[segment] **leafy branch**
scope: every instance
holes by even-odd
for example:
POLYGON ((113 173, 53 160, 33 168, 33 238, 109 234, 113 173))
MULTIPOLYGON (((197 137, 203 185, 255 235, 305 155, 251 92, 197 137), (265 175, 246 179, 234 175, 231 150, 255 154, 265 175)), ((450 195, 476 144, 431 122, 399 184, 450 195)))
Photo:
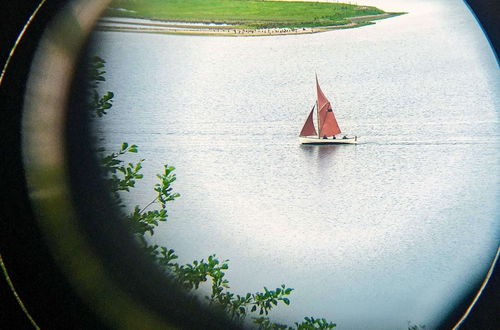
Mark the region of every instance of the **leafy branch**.
POLYGON ((93 111, 90 113, 95 117, 103 117, 112 106, 113 98, 115 93, 108 91, 103 95, 99 95, 97 90, 99 83, 105 81, 104 74, 107 72, 103 70, 105 66, 105 61, 101 58, 95 55, 91 60, 88 74, 89 78, 89 86, 90 92, 88 93, 92 96, 89 99, 90 107, 93 111))
MULTIPOLYGON (((133 209, 125 218, 128 225, 147 255, 154 260, 164 272, 174 278, 178 285, 190 291, 199 289, 201 283, 211 283, 211 292, 205 298, 209 305, 225 311, 231 319, 243 322, 247 316, 251 314, 251 321, 261 329, 333 329, 336 325, 323 319, 317 319, 310 317, 305 317, 301 323, 295 323, 293 327, 272 322, 268 316, 271 310, 280 304, 289 305, 290 301, 289 297, 294 289, 288 287, 284 284, 273 290, 264 287, 263 291, 241 295, 236 294, 230 291, 229 281, 225 278, 229 260, 220 261, 215 254, 210 255, 205 259, 195 260, 190 263, 180 264, 176 262, 178 258, 174 250, 167 247, 149 243, 146 237, 154 235, 155 228, 168 220, 167 205, 179 197, 179 193, 173 192, 172 184, 176 181, 175 168, 168 165, 164 165, 163 173, 156 175, 159 181, 154 186, 154 198, 143 207, 136 205, 133 209)), ((125 163, 120 157, 130 153, 138 153, 137 145, 124 142, 118 151, 106 154, 104 148, 96 149, 100 154, 100 160, 108 185, 118 206, 125 207, 121 195, 135 187, 136 181, 143 178, 141 171, 144 158, 136 162, 125 163)), ((89 71, 89 104, 94 118, 99 118, 105 115, 112 106, 114 94, 108 91, 102 97, 97 91, 99 84, 105 80, 104 74, 105 60, 95 56, 91 61, 91 67, 89 71)))

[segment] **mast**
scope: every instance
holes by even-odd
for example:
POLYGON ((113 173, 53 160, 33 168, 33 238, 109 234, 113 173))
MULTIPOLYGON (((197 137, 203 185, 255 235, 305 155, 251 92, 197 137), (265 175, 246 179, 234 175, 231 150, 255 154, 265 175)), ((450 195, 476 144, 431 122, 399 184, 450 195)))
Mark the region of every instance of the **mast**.
MULTIPOLYGON (((320 139, 320 129, 319 112, 319 108, 318 97, 317 95, 316 106, 316 116, 317 120, 318 134, 318 139, 320 139)), ((316 84, 318 84, 317 74, 315 71, 316 84)))
POLYGON ((317 107, 318 121, 319 132, 318 137, 325 136, 334 136, 341 133, 341 131, 339 127, 333 112, 330 102, 326 97, 320 88, 318 80, 316 74, 317 103, 317 107), (321 101, 321 106, 319 105, 321 101))
POLYGON ((318 99, 316 102, 316 116, 317 120, 318 134, 318 139, 320 139, 320 129, 319 114, 318 99))

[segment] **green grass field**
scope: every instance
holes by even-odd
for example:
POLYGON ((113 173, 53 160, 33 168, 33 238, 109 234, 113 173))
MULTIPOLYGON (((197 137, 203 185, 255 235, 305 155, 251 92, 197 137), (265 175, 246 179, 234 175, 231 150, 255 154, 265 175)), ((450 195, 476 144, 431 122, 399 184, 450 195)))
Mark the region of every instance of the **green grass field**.
POLYGON ((361 6, 339 3, 299 2, 256 0, 114 0, 107 12, 107 16, 115 16, 145 18, 176 21, 199 22, 232 23, 256 28, 269 27, 305 27, 339 25, 349 23, 348 17, 383 14, 385 12, 375 7, 361 6))

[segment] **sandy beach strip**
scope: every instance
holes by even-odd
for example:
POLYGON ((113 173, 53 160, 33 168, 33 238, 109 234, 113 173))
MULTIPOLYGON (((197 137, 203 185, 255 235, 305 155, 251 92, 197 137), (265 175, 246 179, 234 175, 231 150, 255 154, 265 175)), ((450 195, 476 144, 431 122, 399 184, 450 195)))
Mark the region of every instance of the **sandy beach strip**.
POLYGON ((352 28, 369 24, 374 20, 382 19, 394 16, 394 14, 388 13, 383 14, 354 17, 348 18, 349 23, 341 25, 295 28, 261 28, 254 29, 237 27, 236 25, 226 24, 207 23, 155 21, 151 20, 114 17, 105 17, 100 20, 96 26, 96 30, 103 31, 128 32, 144 33, 167 34, 200 35, 240 36, 258 36, 287 35, 306 34, 315 33, 338 29, 352 28))

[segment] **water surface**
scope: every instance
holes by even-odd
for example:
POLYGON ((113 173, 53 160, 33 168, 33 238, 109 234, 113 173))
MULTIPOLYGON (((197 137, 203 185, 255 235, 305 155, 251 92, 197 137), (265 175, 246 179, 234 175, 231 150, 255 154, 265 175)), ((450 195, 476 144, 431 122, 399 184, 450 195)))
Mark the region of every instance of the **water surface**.
POLYGON ((289 307, 279 308, 271 315, 274 321, 292 323, 306 316, 323 317, 338 323, 339 329, 405 329, 409 322, 435 327, 468 288, 484 275, 499 242, 499 123, 500 83, 498 66, 482 32, 461 1, 364 1, 387 11, 404 11, 410 13, 360 28, 309 35, 254 37, 210 37, 98 32, 97 53, 107 61, 107 80, 103 88, 116 92, 114 107, 98 128, 106 140, 106 147, 112 151, 123 141, 139 145, 146 177, 128 200, 145 204, 154 197, 152 186, 164 163, 175 165, 178 178, 174 189, 183 196, 170 206, 170 221, 156 232, 154 240, 175 249, 184 262, 214 254, 230 261, 229 278, 233 292, 252 292, 284 283, 295 288, 289 307), (314 75, 316 71, 324 93, 330 98, 342 131, 362 137, 358 146, 300 146, 296 137, 315 99, 314 75))

